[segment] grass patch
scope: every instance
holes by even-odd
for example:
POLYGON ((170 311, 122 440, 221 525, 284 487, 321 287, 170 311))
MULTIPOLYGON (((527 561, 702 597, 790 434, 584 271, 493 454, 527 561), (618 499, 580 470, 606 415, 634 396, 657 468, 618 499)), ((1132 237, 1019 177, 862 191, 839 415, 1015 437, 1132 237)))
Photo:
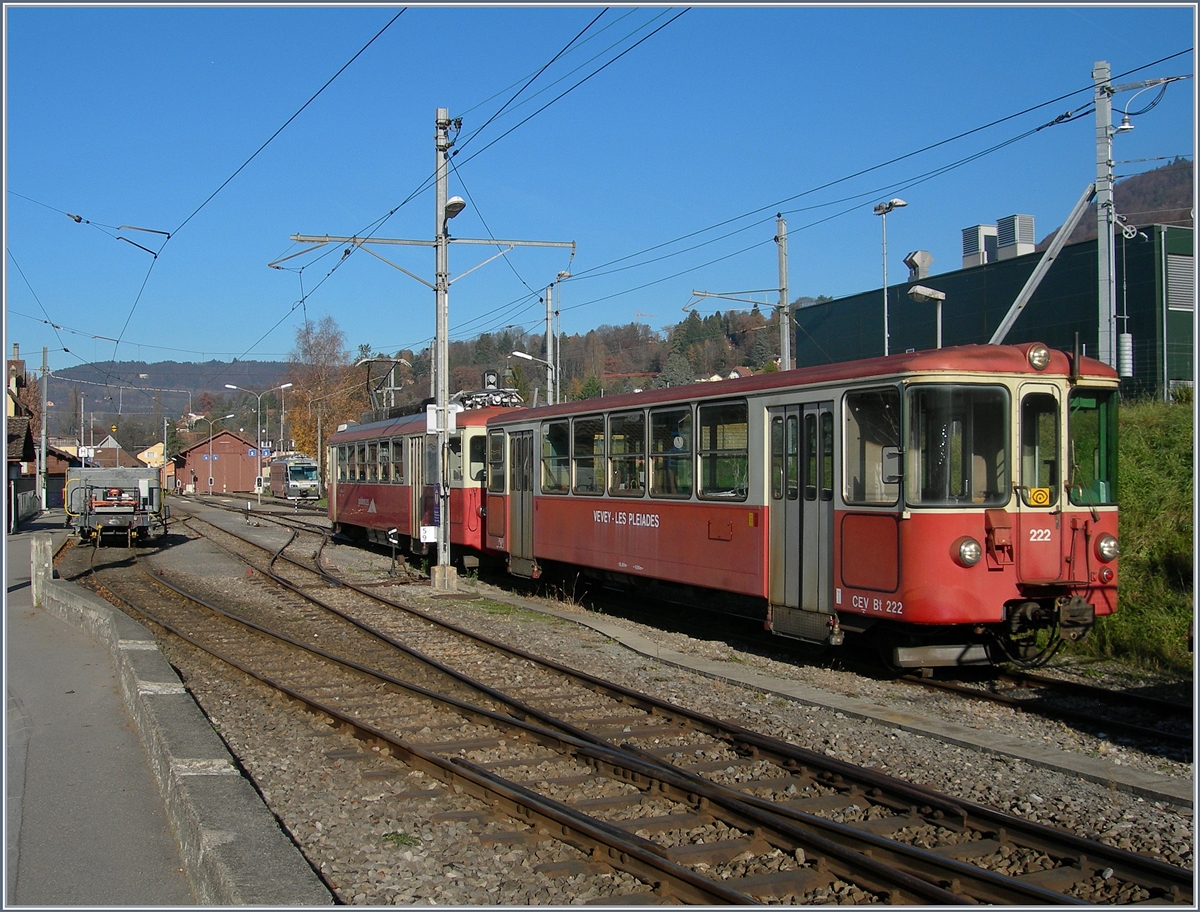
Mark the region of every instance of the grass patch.
POLYGON ((413 847, 421 844, 421 839, 406 833, 394 832, 386 834, 382 837, 383 841, 398 847, 413 847))
POLYGON ((510 617, 516 620, 537 621, 558 621, 559 619, 552 616, 522 608, 506 603, 484 598, 473 603, 488 614, 505 617, 510 617))
POLYGON ((1193 571, 1193 410, 1191 397, 1179 397, 1175 402, 1145 401, 1121 404, 1119 435, 1119 461, 1120 543, 1118 607, 1116 614, 1098 619, 1092 635, 1072 651, 1086 655, 1117 658, 1147 669, 1177 672, 1191 670, 1193 656, 1188 647, 1194 612, 1193 571))

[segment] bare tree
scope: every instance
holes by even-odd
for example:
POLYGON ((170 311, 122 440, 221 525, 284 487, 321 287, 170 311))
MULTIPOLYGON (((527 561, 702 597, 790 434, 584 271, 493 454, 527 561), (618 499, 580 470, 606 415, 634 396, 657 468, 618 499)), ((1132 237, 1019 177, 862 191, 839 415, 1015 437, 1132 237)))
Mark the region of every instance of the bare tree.
POLYGON ((295 346, 291 352, 287 380, 293 384, 288 411, 289 436, 294 440, 297 449, 320 459, 324 464, 324 455, 319 451, 337 425, 349 419, 355 419, 368 407, 364 383, 354 381, 350 352, 347 348, 345 335, 331 316, 327 315, 315 324, 307 321, 297 329, 295 346))

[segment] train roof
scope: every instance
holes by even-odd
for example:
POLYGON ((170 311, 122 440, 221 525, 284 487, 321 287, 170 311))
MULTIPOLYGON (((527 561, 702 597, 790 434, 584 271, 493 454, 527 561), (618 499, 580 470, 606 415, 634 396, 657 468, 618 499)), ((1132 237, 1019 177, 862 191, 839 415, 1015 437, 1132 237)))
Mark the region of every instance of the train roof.
MULTIPOLYGON (((518 420, 534 411, 538 420, 587 411, 599 411, 650 406, 685 400, 714 399, 799 386, 819 386, 875 379, 898 378, 914 374, 959 374, 968 373, 1064 377, 1070 374, 1072 358, 1062 351, 1050 350, 1049 364, 1039 372, 1029 364, 1028 353, 1039 342, 1015 345, 970 345, 898 354, 867 359, 800 368, 742 378, 693 384, 539 407, 531 410, 515 410, 499 420, 518 420)), ((1116 371, 1101 361, 1083 356, 1080 360, 1080 377, 1116 382, 1118 378, 1116 371)))
MULTIPOLYGON (((331 444, 362 439, 410 434, 423 432, 427 425, 427 416, 425 412, 363 424, 353 424, 338 430, 329 440, 331 444)), ((461 427, 483 426, 492 417, 511 411, 524 411, 518 407, 502 406, 488 406, 481 408, 473 408, 459 412, 456 416, 456 426, 461 427)))

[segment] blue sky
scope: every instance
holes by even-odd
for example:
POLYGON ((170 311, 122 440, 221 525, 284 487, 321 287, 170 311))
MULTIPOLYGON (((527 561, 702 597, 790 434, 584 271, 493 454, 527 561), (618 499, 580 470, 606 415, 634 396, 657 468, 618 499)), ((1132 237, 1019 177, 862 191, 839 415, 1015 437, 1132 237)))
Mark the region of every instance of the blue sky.
MULTIPOLYGON (((301 321, 333 315, 353 349, 363 342, 383 353, 430 344, 435 302, 429 288, 365 252, 296 256, 281 271, 266 264, 300 250, 292 234, 433 238, 434 120, 438 106, 463 119, 449 190, 470 202, 450 226, 456 237, 575 241, 578 251, 522 247, 463 276, 493 252, 467 244, 450 247, 452 338, 515 326, 540 333, 545 309, 536 299, 561 269, 575 276, 561 285, 562 328, 567 334, 638 319, 656 328, 682 320, 693 289, 727 293, 778 287, 775 212, 788 220, 791 295, 847 295, 881 286, 881 225, 871 206, 896 195, 909 205, 887 217, 889 281, 905 276, 904 255, 919 248, 933 252, 933 275, 961 267, 961 229, 1017 213, 1034 215, 1039 240, 1063 221, 1095 172, 1095 119, 1089 112, 933 177, 924 176, 1033 130, 1067 111, 1090 112, 1092 65, 1106 59, 1117 83, 1193 73, 1196 23, 1192 6, 650 7, 412 7, 381 7, 5 7, 5 335, 35 367, 47 345, 52 371, 95 360, 286 359, 301 321), (387 24, 386 30, 252 159, 247 161, 387 24), (910 153, 1030 109, 1036 109, 917 155, 910 153)), ((1162 100, 1115 140, 1116 174, 1131 175, 1195 153, 1195 82, 1171 83, 1162 100)), ((373 247, 395 264, 433 282, 432 248, 373 247)), ((1138 112, 1158 93, 1117 94, 1113 106, 1138 112)), ((701 314, 735 305, 709 300, 696 305, 701 314)))

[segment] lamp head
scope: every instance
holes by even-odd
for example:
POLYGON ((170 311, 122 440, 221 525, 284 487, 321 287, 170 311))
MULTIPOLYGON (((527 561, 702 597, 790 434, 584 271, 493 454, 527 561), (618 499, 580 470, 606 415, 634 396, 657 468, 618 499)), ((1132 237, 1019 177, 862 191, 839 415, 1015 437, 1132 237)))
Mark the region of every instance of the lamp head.
POLYGON ((929 287, 921 285, 914 285, 908 289, 907 294, 912 300, 919 303, 940 302, 944 302, 946 298, 945 293, 929 287))
POLYGON ((898 198, 894 198, 886 202, 877 204, 873 210, 876 215, 884 215, 895 209, 907 206, 907 202, 898 198))
POLYGON ((1129 115, 1127 114, 1123 116, 1121 124, 1113 130, 1113 134, 1118 134, 1130 132, 1134 129, 1134 125, 1130 121, 1129 115))
POLYGON ((447 200, 445 208, 445 216, 447 220, 455 217, 465 208, 466 204, 465 200, 461 197, 457 196, 453 196, 447 200))

